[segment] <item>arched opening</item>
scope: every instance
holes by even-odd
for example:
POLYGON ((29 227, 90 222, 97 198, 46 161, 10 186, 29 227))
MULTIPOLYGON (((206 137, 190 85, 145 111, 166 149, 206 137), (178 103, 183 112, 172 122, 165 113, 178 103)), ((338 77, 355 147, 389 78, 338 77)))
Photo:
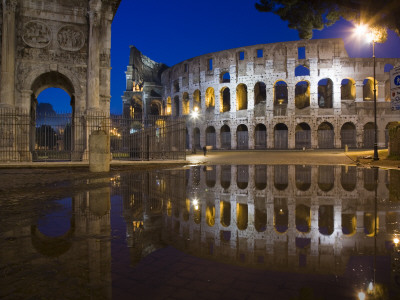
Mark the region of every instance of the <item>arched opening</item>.
POLYGON ((223 125, 221 128, 220 132, 221 144, 221 149, 231 149, 231 136, 230 127, 227 125, 223 125))
POLYGON ((215 93, 213 88, 212 87, 208 87, 206 91, 206 97, 205 102, 207 110, 208 109, 213 109, 215 106, 215 93))
POLYGON ((355 100, 356 98, 356 89, 355 82, 353 79, 349 78, 346 78, 341 81, 341 100, 355 100))
POLYGON ((302 109, 310 106, 310 87, 308 82, 306 81, 301 81, 296 84, 295 89, 295 107, 298 109, 302 109))
POLYGON ((237 203, 237 227, 239 230, 243 230, 247 229, 248 223, 248 206, 247 204, 237 203))
POLYGON ((323 235, 324 235, 328 236, 332 234, 334 230, 334 209, 332 205, 322 205, 319 207, 318 218, 318 222, 319 232, 323 235))
POLYGON ((214 150, 216 147, 216 132, 214 127, 212 126, 210 126, 206 128, 206 145, 209 146, 211 146, 214 150))
POLYGON ((200 224, 201 222, 201 204, 200 204, 193 206, 193 219, 195 223, 196 224, 200 224))
POLYGON ((321 149, 330 149, 334 148, 334 130, 333 125, 327 122, 324 122, 319 125, 318 130, 318 147, 321 149))
POLYGON ((222 226, 226 227, 230 226, 231 212, 231 206, 230 202, 225 201, 221 201, 220 204, 220 221, 222 226))
POLYGON ((230 83, 230 73, 228 72, 224 72, 220 74, 220 83, 230 83))
POLYGON ((277 124, 276 124, 274 128, 274 148, 277 149, 288 149, 288 128, 285 124, 281 123, 277 124))
POLYGON ((356 230, 356 218, 355 214, 351 214, 350 213, 346 214, 342 214, 342 231, 344 235, 351 235, 355 234, 356 230))
POLYGON ((281 191, 285 190, 288 186, 288 166, 286 165, 278 165, 274 166, 274 185, 277 190, 281 190, 281 191))
POLYGON ((334 166, 319 166, 318 169, 318 185, 321 191, 328 192, 334 187, 334 166))
POLYGON ((265 198, 261 197, 256 197, 255 200, 255 211, 254 222, 254 226, 258 233, 259 232, 265 232, 267 227, 267 215, 265 203, 265 198))
POLYGON ((246 149, 248 149, 248 129, 246 125, 242 124, 237 127, 237 149, 241 150, 246 149))
POLYGON ((247 86, 244 84, 239 84, 236 89, 236 109, 237 111, 242 110, 247 110, 248 105, 247 86))
POLYGON ((357 180, 357 172, 356 167, 348 166, 342 166, 341 171, 341 184, 343 189, 350 192, 354 190, 356 188, 357 180))
POLYGON ((296 165, 295 168, 295 180, 297 189, 301 191, 307 191, 311 186, 311 166, 307 165, 296 165))
POLYGON ((200 112, 201 108, 201 94, 200 89, 199 91, 198 89, 194 91, 193 96, 193 109, 196 110, 196 107, 200 112))
POLYGON ((180 111, 180 103, 179 96, 175 96, 174 99, 174 114, 175 116, 179 116, 181 112, 180 111))
POLYGON ((184 203, 184 209, 182 215, 183 215, 183 219, 186 223, 189 219, 190 215, 190 207, 191 203, 189 199, 186 199, 184 203))
POLYGON ((390 212, 386 212, 385 221, 386 219, 386 232, 389 234, 394 234, 398 233, 398 225, 400 222, 400 214, 399 212, 395 212, 389 211, 390 212))
MULTIPOLYGON (((373 82, 374 82, 373 78, 365 78, 363 82, 363 101, 373 101, 374 99, 374 86, 373 82)), ((376 88, 376 98, 378 98, 378 91, 376 88)), ((376 87, 378 86, 378 82, 379 81, 375 80, 376 87)))
POLYGON ((187 115, 190 114, 190 107, 189 94, 186 92, 184 92, 182 98, 182 113, 183 115, 187 115))
POLYGON ((201 149, 200 140, 200 129, 196 127, 196 128, 193 129, 193 143, 192 147, 194 147, 196 149, 201 149))
POLYGON ((288 103, 288 89, 287 84, 286 82, 281 80, 274 83, 274 116, 285 116, 288 103))
POLYGON ((328 78, 324 78, 318 82, 318 104, 320 108, 332 108, 333 106, 333 84, 332 80, 328 78))
POLYGON ((222 188, 227 189, 230 187, 231 179, 231 166, 229 165, 221 165, 221 184, 222 188))
POLYGON ((249 166, 247 165, 238 165, 237 168, 237 185, 239 189, 245 189, 248 187, 249 175, 249 166))
POLYGON ((307 66, 300 65, 295 68, 295 74, 296 78, 298 76, 310 76, 310 72, 309 68, 305 67, 307 66))
POLYGON ((266 149, 267 145, 266 140, 267 142, 267 135, 266 126, 263 124, 257 124, 255 128, 255 149, 266 149))
POLYGON ((47 160, 81 160, 85 145, 84 143, 79 143, 85 140, 85 134, 82 128, 75 127, 75 99, 74 95, 75 91, 72 83, 67 77, 60 73, 56 72, 49 72, 38 76, 31 86, 32 91, 30 115, 31 122, 30 133, 30 149, 33 161, 47 160), (77 157, 72 157, 73 152, 78 153, 77 157))
POLYGON ((364 148, 369 149, 373 148, 374 146, 375 128, 375 126, 373 122, 368 122, 370 123, 365 124, 363 130, 364 134, 363 135, 363 144, 364 148))
POLYGON ((390 80, 386 80, 385 83, 385 100, 386 102, 390 102, 391 100, 391 89, 390 80))
POLYGON ((254 91, 254 104, 257 105, 261 103, 265 103, 266 101, 266 86, 264 82, 258 82, 255 84, 254 91))
POLYGON ((364 188, 368 191, 374 191, 376 190, 378 185, 377 181, 378 177, 377 171, 376 169, 368 168, 369 169, 365 168, 363 170, 364 188))
POLYGON ((275 198, 274 201, 274 224, 275 230, 279 233, 285 233, 288 229, 288 210, 287 199, 283 198, 275 198))
POLYGON ((376 224, 376 229, 377 227, 376 233, 378 233, 379 225, 379 217, 372 213, 365 212, 364 215, 364 234, 365 232, 366 236, 373 237, 375 234, 375 222, 376 224))
POLYGON ((221 112, 229 112, 231 108, 230 107, 230 89, 226 87, 223 87, 220 92, 220 97, 222 100, 222 104, 220 107, 221 112))
POLYGON ((206 210, 206 222, 209 227, 213 227, 215 224, 215 206, 209 203, 207 203, 206 210))
POLYGON ((207 187, 212 188, 215 186, 216 182, 216 166, 207 166, 206 169, 206 183, 207 187))
POLYGON ((173 84, 174 89, 174 93, 176 93, 180 91, 179 82, 178 80, 175 80, 173 84))
POLYGON ((255 168, 255 186, 257 190, 263 190, 266 188, 267 184, 267 166, 265 165, 256 165, 255 168))
POLYGON ((296 126, 295 131, 295 148, 298 149, 307 148, 311 148, 311 130, 310 126, 306 123, 301 123, 296 126))
POLYGON ((161 106, 162 108, 161 102, 157 100, 153 100, 150 105, 150 115, 157 116, 159 116, 161 113, 161 106))
POLYGON ((167 115, 171 115, 172 113, 172 104, 171 97, 168 97, 166 103, 166 109, 165 114, 167 115))
POLYGON ((355 148, 357 147, 356 138, 356 128, 354 124, 350 122, 346 122, 341 128, 341 133, 340 131, 341 137, 341 148, 345 148, 346 144, 348 147, 349 148, 355 148))
POLYGON ((387 73, 389 72, 394 68, 392 64, 385 64, 384 68, 384 72, 387 73))
POLYGON ((310 231, 311 227, 311 212, 310 207, 302 204, 296 206, 295 219, 296 229, 300 232, 307 233, 310 231))

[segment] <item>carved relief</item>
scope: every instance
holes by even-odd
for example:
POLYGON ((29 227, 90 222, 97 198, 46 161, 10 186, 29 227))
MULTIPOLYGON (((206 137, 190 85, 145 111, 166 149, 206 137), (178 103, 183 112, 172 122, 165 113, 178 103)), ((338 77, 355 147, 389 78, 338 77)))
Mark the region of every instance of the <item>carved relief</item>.
POLYGON ((51 33, 50 29, 46 24, 36 21, 31 21, 27 23, 26 23, 24 27, 24 33, 22 37, 24 42, 28 45, 35 48, 43 48, 49 45, 49 44, 51 40, 51 33))
POLYGON ((63 26, 58 32, 57 37, 58 43, 63 50, 73 51, 77 51, 81 49, 84 45, 85 41, 85 37, 83 33, 78 29, 72 26, 63 26))

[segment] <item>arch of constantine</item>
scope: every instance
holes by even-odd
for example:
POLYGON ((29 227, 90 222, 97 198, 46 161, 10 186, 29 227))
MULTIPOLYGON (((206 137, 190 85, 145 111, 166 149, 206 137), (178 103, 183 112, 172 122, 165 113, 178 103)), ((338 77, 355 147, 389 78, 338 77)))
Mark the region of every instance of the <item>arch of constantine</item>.
POLYGON ((109 116, 110 102, 110 67, 111 23, 121 0, 54 0, 50 1, 36 0, 3 0, 0 13, 1 34, 0 113, 1 117, 0 132, 0 161, 30 161, 34 149, 37 97, 44 90, 51 87, 60 88, 67 92, 71 99, 72 117, 72 127, 72 159, 79 160, 83 158, 86 149, 91 128, 97 128, 99 116, 109 116))
MULTIPOLYGON (((373 58, 349 58, 341 39, 324 39, 322 40, 307 40, 250 46, 212 53, 186 60, 168 69, 161 74, 161 82, 163 89, 163 113, 175 116, 187 115, 196 110, 200 113, 199 118, 188 121, 188 132, 189 144, 191 148, 207 145, 219 149, 269 149, 336 148, 372 148, 374 131, 373 106, 373 58)), ((387 147, 388 139, 387 130, 389 123, 400 120, 399 112, 391 111, 390 97, 389 70, 400 63, 400 59, 376 58, 377 117, 378 147, 387 147)))

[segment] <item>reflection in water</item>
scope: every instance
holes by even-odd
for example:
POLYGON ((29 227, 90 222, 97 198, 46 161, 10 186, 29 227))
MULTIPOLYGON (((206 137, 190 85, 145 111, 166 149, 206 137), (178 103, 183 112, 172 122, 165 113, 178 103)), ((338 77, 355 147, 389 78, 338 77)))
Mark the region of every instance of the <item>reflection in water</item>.
MULTIPOLYGON (((129 279, 132 270, 140 270, 140 276, 134 278, 138 285, 146 285, 146 270, 156 269, 158 274, 164 272, 167 265, 181 276, 181 280, 188 280, 205 264, 190 257, 185 259, 194 263, 189 272, 178 270, 183 263, 168 255, 163 259, 158 259, 162 253, 169 253, 169 245, 201 258, 273 271, 278 269, 281 279, 275 279, 274 285, 288 278, 298 286, 304 277, 297 277, 292 273, 318 274, 318 278, 325 278, 327 287, 349 289, 344 294, 349 295, 375 278, 377 284, 384 284, 393 296, 400 291, 400 282, 396 269, 400 261, 392 238, 400 235, 400 172, 337 166, 241 166, 222 166, 194 167, 189 170, 176 170, 136 173, 122 173, 111 180, 94 180, 95 187, 70 195, 60 202, 54 201, 50 210, 29 215, 15 228, 0 227, 1 270, 7 270, 7 278, 2 278, 0 298, 9 298, 12 293, 18 298, 55 298, 48 286, 53 285, 64 293, 65 298, 108 299, 124 290, 134 293, 124 282, 129 279), (155 268, 151 264, 161 260, 164 266, 155 268), (28 270, 22 276, 19 272, 21 265, 28 270), (60 227, 52 233, 51 226, 60 227), (151 259, 143 261, 151 253, 151 259), (378 266, 374 269, 374 260, 378 266)), ((219 265, 207 275, 227 269, 227 265, 219 265)), ((216 285, 222 284, 226 277, 214 277, 216 285)), ((267 273, 274 278, 277 273, 267 273)), ((0 210, 7 205, 0 203, 0 210)), ((12 221, 2 220, 4 225, 12 221)))

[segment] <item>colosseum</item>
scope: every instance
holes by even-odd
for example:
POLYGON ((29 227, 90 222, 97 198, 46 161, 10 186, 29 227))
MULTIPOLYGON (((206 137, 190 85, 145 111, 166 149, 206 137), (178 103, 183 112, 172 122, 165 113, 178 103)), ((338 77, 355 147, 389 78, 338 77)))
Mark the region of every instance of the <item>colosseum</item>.
MULTIPOLYGON (((346 148, 373 148, 374 140, 374 86, 373 82, 374 64, 372 58, 349 58, 342 39, 323 39, 319 40, 304 40, 242 47, 203 55, 186 60, 169 68, 150 60, 133 47, 127 74, 127 89, 123 97, 125 114, 140 107, 142 113, 178 116, 187 116, 187 149, 200 148, 206 145, 218 149, 301 149, 346 148), (140 53, 141 59, 138 67, 138 59, 140 53), (193 118, 194 112, 199 115, 193 118)), ((400 120, 399 112, 391 111, 389 73, 393 66, 400 65, 400 58, 376 58, 376 82, 378 147, 383 148, 388 146, 388 127, 391 122, 400 120)))

